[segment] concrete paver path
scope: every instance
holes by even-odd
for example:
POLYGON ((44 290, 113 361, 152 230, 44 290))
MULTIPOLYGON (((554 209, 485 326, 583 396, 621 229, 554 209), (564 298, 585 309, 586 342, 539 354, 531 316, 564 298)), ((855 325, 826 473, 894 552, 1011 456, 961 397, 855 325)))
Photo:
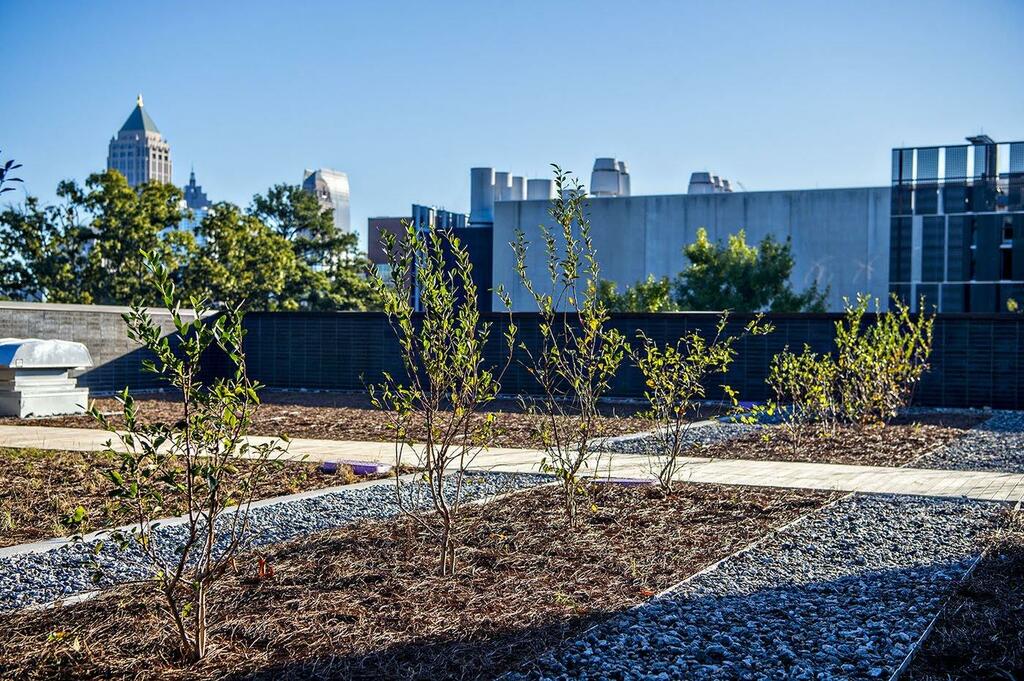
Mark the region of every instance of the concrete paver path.
MULTIPOLYGON (((987 471, 964 471, 811 463, 687 457, 678 477, 681 481, 744 485, 966 498, 1017 503, 1024 499, 1024 474, 987 471)), ((103 430, 28 426, 6 426, 0 426, 0 446, 80 451, 100 451, 111 436, 103 430)), ((286 458, 318 462, 333 461, 394 462, 393 443, 302 439, 291 439, 286 458)), ((480 453, 474 461, 473 468, 506 472, 537 473, 544 451, 531 449, 495 448, 480 453)), ((624 454, 603 454, 597 476, 651 479, 649 462, 645 456, 624 454)), ((270 441, 275 438, 252 436, 248 440, 254 444, 270 441)), ((413 463, 411 456, 407 455, 407 463, 413 463)))

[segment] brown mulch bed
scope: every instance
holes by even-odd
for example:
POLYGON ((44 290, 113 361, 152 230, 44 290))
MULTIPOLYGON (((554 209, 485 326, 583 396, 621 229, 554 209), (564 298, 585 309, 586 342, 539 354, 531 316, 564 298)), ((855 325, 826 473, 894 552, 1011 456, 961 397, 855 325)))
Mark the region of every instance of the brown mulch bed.
POLYGON ((701 452, 702 456, 722 458, 886 466, 899 466, 910 464, 920 457, 946 445, 964 434, 964 432, 988 417, 971 413, 928 413, 896 418, 887 425, 857 426, 839 426, 835 432, 819 431, 802 436, 796 446, 785 428, 777 427, 708 446, 701 452))
MULTIPOLYGON (((133 522, 109 497, 111 484, 104 475, 111 467, 110 458, 105 453, 49 450, 0 448, 0 547, 83 533, 133 522), (80 505, 86 512, 80 523, 74 514, 80 505)), ((348 466, 341 466, 336 473, 323 473, 315 462, 278 462, 268 470, 267 476, 257 490, 257 498, 263 498, 352 483, 364 478, 357 478, 348 466)), ((185 512, 181 497, 166 498, 168 517, 185 512)), ((251 463, 241 460, 238 465, 242 470, 251 463)))
POLYGON ((1009 527, 989 550, 972 575, 959 587, 927 640, 911 664, 904 678, 913 681, 949 681, 953 680, 992 681, 1008 681, 1024 679, 1024 518, 1018 512, 1009 527))
POLYGON ((462 524, 459 574, 453 579, 438 576, 436 549, 408 518, 361 524, 272 547, 268 559, 275 576, 257 581, 254 560, 238 560, 239 573, 227 576, 212 601, 214 652, 199 665, 184 667, 174 660, 172 633, 145 586, 121 587, 99 598, 58 609, 0 615, 0 678, 101 678, 178 679, 249 678, 271 679, 360 678, 463 679, 491 678, 581 632, 586 627, 642 601, 782 525, 828 502, 834 495, 816 492, 687 485, 668 498, 652 487, 602 487, 595 494, 596 511, 587 511, 577 532, 568 530, 555 488, 547 487, 516 494, 483 506, 467 507, 462 524))
MULTIPOLYGON (((342 440, 387 441, 391 439, 387 414, 373 408, 365 394, 266 390, 261 395, 262 403, 250 434, 260 435, 342 440)), ((495 447, 532 447, 542 444, 536 434, 537 416, 525 414, 517 400, 503 399, 489 404, 489 411, 496 414, 499 432, 495 447)), ((616 436, 647 430, 651 424, 636 415, 644 406, 640 404, 603 403, 599 436, 616 436)), ((135 396, 143 419, 170 424, 178 422, 181 417, 181 409, 170 395, 154 393, 135 396)), ((98 423, 87 415, 23 420, 0 417, 0 423, 83 428, 98 428, 98 423)), ((121 409, 114 398, 99 398, 94 401, 101 411, 115 415, 121 409)), ((114 416, 113 423, 120 423, 119 417, 114 416)))

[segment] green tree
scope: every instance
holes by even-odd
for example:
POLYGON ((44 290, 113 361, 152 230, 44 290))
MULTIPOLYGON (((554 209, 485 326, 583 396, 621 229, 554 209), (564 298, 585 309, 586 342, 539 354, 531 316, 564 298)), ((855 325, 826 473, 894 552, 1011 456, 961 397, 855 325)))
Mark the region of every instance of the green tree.
POLYGON ((296 185, 278 184, 269 188, 265 194, 254 196, 248 212, 268 225, 271 229, 290 243, 297 258, 306 266, 300 276, 290 280, 286 296, 308 309, 351 310, 380 309, 380 301, 366 275, 370 261, 358 250, 358 237, 356 233, 338 231, 334 224, 332 212, 319 204, 315 196, 296 185))
POLYGON ((616 282, 602 279, 598 285, 598 294, 601 301, 609 312, 656 312, 669 311, 677 309, 672 293, 672 284, 668 276, 658 279, 649 274, 646 281, 637 283, 632 287, 626 286, 622 293, 618 293, 616 282))
POLYGON ((119 172, 111 170, 90 175, 83 186, 71 181, 60 182, 57 189, 58 205, 44 207, 33 197, 27 198, 23 207, 11 207, 0 213, 0 293, 11 298, 43 299, 55 302, 122 304, 135 300, 148 304, 152 294, 144 284, 146 270, 142 252, 153 252, 177 278, 194 250, 194 240, 191 233, 177 229, 185 214, 181 207, 181 193, 175 186, 151 182, 133 189, 119 172))
POLYGON ((189 264, 185 277, 185 288, 195 296, 206 296, 220 305, 235 306, 243 304, 251 310, 298 309, 301 301, 292 295, 294 291, 303 288, 296 283, 309 275, 309 266, 299 261, 287 240, 256 217, 245 213, 235 205, 226 202, 213 205, 196 230, 203 243, 189 264))
POLYGON ((764 311, 783 312, 821 312, 825 310, 825 299, 829 290, 819 290, 816 282, 800 294, 794 291, 788 281, 794 265, 790 240, 780 243, 769 234, 756 246, 747 244, 744 230, 729 236, 727 244, 714 243, 709 240, 706 230, 702 228, 698 232, 696 240, 683 249, 690 265, 676 279, 676 300, 680 308, 686 310, 730 310, 744 312, 764 311))

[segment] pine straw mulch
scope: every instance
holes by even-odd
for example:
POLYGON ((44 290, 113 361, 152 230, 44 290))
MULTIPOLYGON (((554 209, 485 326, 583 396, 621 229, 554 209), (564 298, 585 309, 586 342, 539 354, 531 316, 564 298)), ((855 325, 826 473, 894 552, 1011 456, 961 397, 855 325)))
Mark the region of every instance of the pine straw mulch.
POLYGON ((886 425, 857 426, 849 425, 839 426, 834 433, 823 431, 809 433, 801 438, 796 449, 788 432, 781 426, 704 447, 699 455, 718 458, 766 460, 884 466, 900 466, 912 463, 917 459, 948 444, 985 419, 984 415, 972 413, 925 413, 899 417, 886 425))
POLYGON ((173 659, 171 633, 145 586, 121 587, 96 599, 60 608, 0 616, 0 678, 79 679, 126 677, 145 679, 299 679, 332 678, 474 679, 494 677, 620 610, 642 601, 782 525, 830 501, 835 495, 821 492, 687 485, 668 498, 652 487, 600 486, 593 496, 597 511, 587 512, 579 531, 568 531, 555 488, 545 487, 508 496, 485 505, 465 508, 458 577, 438 577, 435 548, 408 518, 364 523, 272 547, 267 557, 275 576, 257 581, 255 559, 238 560, 239 573, 228 575, 211 601, 216 648, 202 664, 184 668, 173 659))
POLYGON ((949 681, 954 679, 968 681, 1011 681, 1024 679, 1024 516, 1018 511, 1007 528, 990 548, 971 576, 958 588, 932 632, 911 664, 904 678, 913 681, 949 681))
MULTIPOLYGON (((256 435, 339 440, 390 441, 392 437, 387 414, 374 408, 365 394, 266 390, 261 393, 261 405, 250 433, 256 435)), ((514 399, 500 399, 490 404, 488 410, 496 415, 499 432, 495 447, 534 447, 542 445, 537 433, 538 417, 524 413, 520 404, 514 399)), ((638 403, 609 403, 601 405, 600 437, 623 435, 650 429, 650 423, 636 415, 645 406, 638 403)), ((136 403, 144 420, 169 424, 177 423, 181 418, 181 409, 170 394, 137 394, 136 403)), ((89 415, 80 415, 26 420, 0 416, 0 424, 95 428, 101 427, 89 415)), ((120 425, 119 406, 115 399, 102 397, 95 400, 96 406, 102 411, 112 415, 111 422, 120 425)), ((414 430, 412 435, 421 439, 422 434, 414 430)))
MULTIPOLYGON (((111 484, 104 474, 111 468, 111 460, 105 453, 50 450, 0 448, 0 547, 83 533, 133 522, 109 497, 111 484), (76 521, 75 512, 80 505, 85 511, 84 519, 76 521)), ((272 464, 257 491, 257 499, 346 484, 379 476, 357 477, 348 466, 341 466, 334 474, 322 472, 316 463, 289 461, 272 464)), ((166 516, 173 516, 185 512, 181 496, 169 496, 166 516)), ((242 471, 252 463, 241 460, 238 464, 242 471)))

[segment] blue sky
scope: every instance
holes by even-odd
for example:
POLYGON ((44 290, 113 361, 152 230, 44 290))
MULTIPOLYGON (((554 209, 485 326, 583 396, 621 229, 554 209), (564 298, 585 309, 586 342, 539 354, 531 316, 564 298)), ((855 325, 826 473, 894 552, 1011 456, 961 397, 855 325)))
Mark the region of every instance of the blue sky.
POLYGON ((35 2, 0 0, 0 150, 22 162, 27 191, 51 200, 58 179, 80 179, 105 165, 106 145, 130 112, 137 92, 172 147, 176 183, 185 183, 191 165, 211 198, 247 204, 252 194, 280 181, 299 182, 304 167, 328 166, 350 173, 353 223, 364 226, 369 215, 406 215, 413 201, 468 211, 470 166, 489 165, 534 177, 548 173, 547 164, 555 161, 587 178, 595 156, 615 156, 629 161, 635 194, 680 193, 693 170, 711 170, 752 190, 884 184, 889 180, 889 150, 892 146, 953 143, 981 130, 1000 140, 1024 138, 1024 4, 1018 0, 987 2, 603 2, 244 2, 35 2))

